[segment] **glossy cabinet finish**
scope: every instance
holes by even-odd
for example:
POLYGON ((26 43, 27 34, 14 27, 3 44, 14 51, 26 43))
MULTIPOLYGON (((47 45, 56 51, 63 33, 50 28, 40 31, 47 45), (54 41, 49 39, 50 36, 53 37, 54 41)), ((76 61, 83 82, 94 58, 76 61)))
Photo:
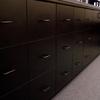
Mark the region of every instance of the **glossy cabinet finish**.
POLYGON ((26 40, 27 42, 26 26, 26 0, 20 0, 22 1, 18 0, 0 0, 0 47, 7 47, 5 46, 13 45, 25 42, 26 40))
POLYGON ((55 4, 43 2, 32 0, 28 0, 28 26, 29 30, 28 28, 29 33, 28 36, 29 34, 29 39, 33 41, 38 39, 45 38, 50 36, 54 36, 55 32, 55 26, 56 12, 56 8, 55 4))
POLYGON ((73 18, 74 14, 74 7, 63 5, 59 5, 58 3, 57 8, 57 34, 68 34, 68 33, 73 31, 73 22, 74 16, 73 18))

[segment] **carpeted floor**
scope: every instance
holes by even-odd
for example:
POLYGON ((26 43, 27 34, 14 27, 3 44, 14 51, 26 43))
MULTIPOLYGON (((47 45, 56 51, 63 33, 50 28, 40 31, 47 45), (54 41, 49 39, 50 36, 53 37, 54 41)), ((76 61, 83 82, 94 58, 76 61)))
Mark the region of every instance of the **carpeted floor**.
POLYGON ((67 86, 59 93, 51 100, 100 100, 100 56, 96 58, 83 72, 79 75, 67 86))

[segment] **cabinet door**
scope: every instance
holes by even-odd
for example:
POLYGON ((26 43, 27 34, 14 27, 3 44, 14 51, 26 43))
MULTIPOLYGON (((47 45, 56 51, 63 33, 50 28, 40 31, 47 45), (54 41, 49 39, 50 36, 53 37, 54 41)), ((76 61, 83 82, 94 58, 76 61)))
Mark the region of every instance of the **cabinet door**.
POLYGON ((57 5, 57 34, 67 34, 69 32, 73 31, 73 20, 74 16, 73 18, 74 14, 74 8, 70 6, 62 5, 57 5))
POLYGON ((72 72, 72 60, 73 46, 73 38, 71 33, 70 36, 64 36, 66 35, 57 37, 57 60, 56 75, 56 91, 57 91, 63 87, 65 85, 71 80, 72 72))
POLYGON ((7 48, 9 49, 0 50, 0 95, 4 94, 5 93, 12 90, 13 89, 23 84, 29 80, 29 69, 27 63, 27 47, 25 46, 17 46, 19 47, 7 48))
POLYGON ((28 26, 29 30, 28 28, 29 33, 28 36, 29 34, 29 39, 33 41, 41 38, 45 38, 51 36, 53 36, 55 32, 55 24, 56 12, 56 8, 55 4, 48 3, 39 1, 32 0, 28 0, 28 26))
POLYGON ((82 72, 83 66, 84 68, 83 63, 83 45, 84 41, 83 43, 82 33, 80 31, 79 33, 77 32, 75 36, 74 34, 75 45, 74 43, 73 54, 73 75, 77 75, 81 70, 82 72))
POLYGON ((27 36, 26 36, 27 34, 25 33, 26 27, 26 0, 20 0, 22 1, 18 0, 0 0, 0 47, 9 46, 7 45, 12 45, 24 42, 27 40, 27 36))
POLYGON ((83 31, 85 27, 84 26, 85 22, 84 24, 85 18, 84 20, 85 14, 85 9, 83 8, 79 8, 75 7, 74 10, 74 30, 77 31, 83 31))
POLYGON ((30 77, 33 78, 39 75, 41 74, 39 73, 42 73, 49 69, 53 69, 54 67, 55 56, 54 52, 55 54, 54 45, 54 39, 47 39, 49 40, 44 40, 34 43, 30 44, 29 47, 29 58, 30 72, 30 77))

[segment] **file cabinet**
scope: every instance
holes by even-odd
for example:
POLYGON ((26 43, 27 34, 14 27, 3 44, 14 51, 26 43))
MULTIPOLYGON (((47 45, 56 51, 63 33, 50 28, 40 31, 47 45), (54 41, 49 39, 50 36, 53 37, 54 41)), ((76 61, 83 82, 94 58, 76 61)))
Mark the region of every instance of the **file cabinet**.
POLYGON ((47 1, 25 0, 18 1, 14 0, 1 0, 0 3, 0 62, 0 100, 7 100, 5 99, 16 100, 20 99, 23 100, 49 100, 73 79, 89 64, 100 54, 100 41, 99 37, 100 37, 99 33, 100 17, 100 13, 99 9, 83 6, 78 5, 60 1, 47 1))

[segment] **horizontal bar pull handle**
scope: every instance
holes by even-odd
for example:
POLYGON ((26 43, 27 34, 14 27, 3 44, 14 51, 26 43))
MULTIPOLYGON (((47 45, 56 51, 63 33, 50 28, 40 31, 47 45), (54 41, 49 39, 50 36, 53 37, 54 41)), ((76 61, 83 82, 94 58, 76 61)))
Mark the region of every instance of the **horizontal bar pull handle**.
POLYGON ((79 62, 78 60, 76 63, 75 61, 75 66, 80 66, 81 64, 80 60, 79 62))
POLYGON ((65 50, 67 50, 71 49, 71 46, 63 46, 64 51, 65 50))
POLYGON ((3 73, 3 75, 8 75, 15 72, 16 70, 17 69, 13 69, 7 72, 3 73))
POLYGON ((79 44, 83 44, 83 41, 79 41, 79 44))
POLYGON ((67 71, 65 71, 61 73, 61 75, 66 76, 70 75, 69 74, 69 72, 67 71))
POLYGON ((64 76, 68 76, 69 73, 68 72, 64 72, 64 76))
POLYGON ((38 20, 41 22, 47 22, 48 23, 52 21, 49 19, 44 19, 42 20, 38 20))
POLYGON ((49 91, 50 89, 51 91, 51 87, 49 86, 41 90, 45 93, 49 91))
POLYGON ((51 55, 47 54, 49 55, 42 55, 41 58, 43 59, 47 59, 51 57, 51 55))
POLYGON ((88 40, 92 40, 92 37, 88 37, 88 40))
POLYGON ((11 20, 3 20, 1 21, 0 22, 2 24, 11 24, 15 22, 11 20))
POLYGON ((62 21, 67 22, 71 22, 72 20, 73 19, 67 18, 62 21))

